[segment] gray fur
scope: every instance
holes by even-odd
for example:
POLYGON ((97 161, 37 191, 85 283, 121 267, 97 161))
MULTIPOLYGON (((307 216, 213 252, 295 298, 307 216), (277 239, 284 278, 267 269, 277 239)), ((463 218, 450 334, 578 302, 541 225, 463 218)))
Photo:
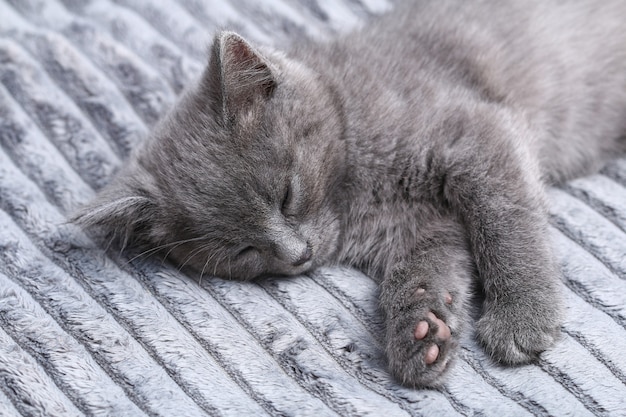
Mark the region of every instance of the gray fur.
POLYGON ((499 1, 413 1, 362 30, 325 44, 301 43, 286 55, 251 45, 233 32, 221 32, 215 39, 208 68, 197 85, 191 86, 121 173, 75 220, 86 226, 99 226, 125 243, 129 241, 160 249, 180 265, 190 265, 200 273, 240 279, 279 274, 298 275, 322 265, 341 263, 358 267, 381 280, 381 304, 387 320, 387 352, 391 372, 408 386, 438 386, 454 355, 468 314, 469 290, 473 276, 477 276, 486 297, 477 327, 478 336, 493 359, 509 365, 529 362, 558 339, 561 316, 559 273, 547 239, 544 187, 598 169, 610 155, 624 151, 626 126, 626 4, 622 1, 499 1), (435 325, 425 317, 431 310, 450 327, 451 339, 438 340, 435 325), (421 341, 412 337, 417 322, 425 320, 431 325, 429 335, 421 341), (425 350, 435 342, 441 351, 436 363, 424 363, 425 350), (445 303, 446 292, 452 296, 452 304, 445 303))

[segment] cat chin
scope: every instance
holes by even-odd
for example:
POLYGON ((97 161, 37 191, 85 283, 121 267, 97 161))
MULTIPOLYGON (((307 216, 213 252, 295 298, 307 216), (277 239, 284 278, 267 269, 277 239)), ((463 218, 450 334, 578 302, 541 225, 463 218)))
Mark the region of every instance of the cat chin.
POLYGON ((278 275, 293 276, 300 275, 309 272, 315 268, 316 264, 314 260, 310 260, 305 263, 297 267, 290 266, 283 271, 279 272, 278 275))
MULTIPOLYGON (((241 277, 234 276, 230 279, 243 280, 254 280, 264 278, 281 276, 284 277, 296 276, 305 274, 317 268, 320 264, 316 258, 313 258, 308 261, 300 265, 296 266, 279 262, 267 267, 263 272, 255 275, 251 274, 247 276, 239 276, 241 277)), ((228 279, 230 278, 228 277, 220 277, 228 279)))
MULTIPOLYGON (((260 266, 251 266, 231 265, 227 270, 215 270, 211 267, 207 267, 201 259, 193 260, 187 262, 184 269, 188 272, 192 272, 199 276, 215 276, 221 279, 239 281, 250 281, 269 277, 284 276, 295 276, 304 274, 318 267, 319 263, 316 259, 312 259, 298 266, 280 263, 275 263, 274 265, 262 267, 260 266)), ((174 256, 170 256, 174 263, 181 264, 182 260, 174 256)))

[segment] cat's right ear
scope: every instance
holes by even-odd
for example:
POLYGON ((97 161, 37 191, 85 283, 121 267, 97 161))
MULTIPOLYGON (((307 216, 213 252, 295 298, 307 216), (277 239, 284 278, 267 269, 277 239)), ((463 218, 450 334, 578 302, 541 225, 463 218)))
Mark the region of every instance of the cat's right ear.
POLYGON ((253 103, 270 98, 276 84, 276 80, 272 65, 266 58, 243 38, 234 32, 224 31, 216 36, 213 43, 208 71, 205 75, 205 80, 214 98, 215 111, 221 114, 227 122, 235 119, 239 113, 246 111, 253 103))
POLYGON ((81 208, 70 217, 70 221, 85 229, 90 229, 102 236, 117 242, 122 247, 126 246, 130 241, 141 240, 149 231, 149 225, 156 212, 156 206, 152 199, 122 181, 117 181, 107 186, 89 203, 81 208))

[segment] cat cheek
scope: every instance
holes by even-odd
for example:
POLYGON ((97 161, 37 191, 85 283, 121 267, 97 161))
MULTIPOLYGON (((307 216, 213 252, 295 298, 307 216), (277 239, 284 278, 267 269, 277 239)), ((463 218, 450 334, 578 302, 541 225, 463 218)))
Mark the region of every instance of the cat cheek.
POLYGON ((255 248, 254 250, 247 252, 243 258, 236 261, 238 276, 236 278, 244 280, 251 280, 267 273, 267 262, 255 248))

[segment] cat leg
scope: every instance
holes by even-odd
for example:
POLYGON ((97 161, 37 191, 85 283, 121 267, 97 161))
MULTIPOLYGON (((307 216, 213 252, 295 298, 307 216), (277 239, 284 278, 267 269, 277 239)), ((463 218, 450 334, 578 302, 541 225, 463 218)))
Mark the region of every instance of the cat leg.
POLYGON ((380 303, 386 317, 386 351, 391 373, 405 385, 416 387, 436 386, 441 384, 445 373, 449 368, 458 348, 458 340, 467 318, 467 301, 473 268, 470 254, 466 246, 465 239, 461 226, 452 220, 439 220, 435 222, 429 222, 426 230, 420 230, 420 240, 410 257, 396 265, 381 285, 380 303))
POLYGON ((509 119, 497 126, 488 126, 480 132, 466 132, 466 136, 456 141, 454 154, 447 153, 446 170, 440 173, 442 195, 446 203, 458 213, 467 230, 470 246, 485 293, 482 315, 476 326, 478 337, 493 359, 504 364, 526 363, 537 357, 539 353, 552 346, 558 338, 562 312, 559 271, 548 240, 548 223, 544 199, 544 192, 536 162, 524 146, 529 140, 523 127, 514 126, 509 119))

